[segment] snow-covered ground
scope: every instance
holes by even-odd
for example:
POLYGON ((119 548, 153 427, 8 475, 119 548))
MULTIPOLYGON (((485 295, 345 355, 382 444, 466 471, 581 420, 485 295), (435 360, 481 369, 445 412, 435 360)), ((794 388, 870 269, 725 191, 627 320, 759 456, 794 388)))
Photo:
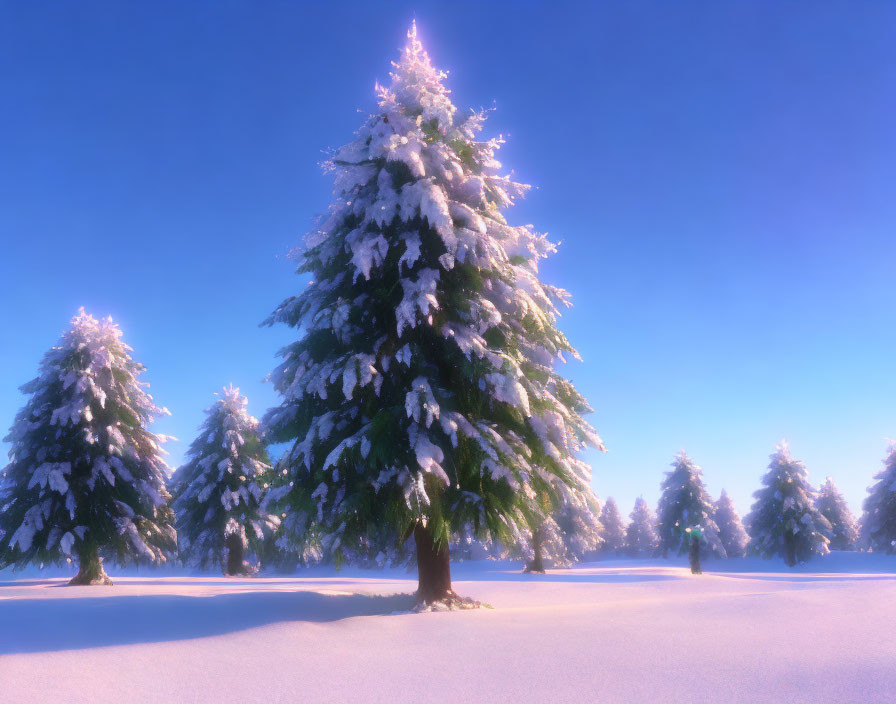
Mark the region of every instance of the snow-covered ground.
POLYGON ((444 613, 407 613, 415 578, 404 571, 304 570, 288 577, 271 575, 242 580, 175 570, 110 571, 116 586, 60 588, 63 571, 0 572, 0 701, 203 702, 557 702, 891 702, 896 663, 896 559, 876 555, 836 553, 791 571, 780 563, 753 559, 708 562, 706 575, 692 576, 678 560, 602 561, 537 576, 519 574, 519 565, 504 563, 464 563, 453 565, 456 591, 491 604, 493 609, 444 613))

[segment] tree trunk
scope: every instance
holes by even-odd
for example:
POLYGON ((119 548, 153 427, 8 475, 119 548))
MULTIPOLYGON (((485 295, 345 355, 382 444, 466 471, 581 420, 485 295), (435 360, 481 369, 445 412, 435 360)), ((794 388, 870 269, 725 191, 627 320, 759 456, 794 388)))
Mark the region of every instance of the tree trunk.
POLYGON ((696 536, 690 537, 689 554, 689 561, 692 574, 702 574, 700 559, 700 541, 696 536))
POLYGON ((225 573, 230 576, 245 575, 249 572, 244 561, 244 548, 241 535, 237 533, 231 533, 225 537, 225 547, 227 551, 227 561, 225 569, 225 573))
POLYGON ((79 572, 67 585, 72 586, 95 585, 112 585, 113 583, 104 570, 103 565, 103 559, 98 556, 98 551, 95 545, 85 545, 83 543, 79 549, 79 572))
POLYGON ((796 565, 796 543, 795 536, 789 533, 785 535, 785 559, 786 563, 790 568, 796 565))
POLYGON ((544 574, 545 570, 543 562, 543 538, 541 529, 536 529, 533 533, 533 538, 532 542, 533 548, 533 557, 527 565, 524 571, 527 573, 539 573, 544 574))
POLYGON ((418 580, 417 602, 423 604, 447 600, 454 596, 451 586, 449 551, 447 543, 438 548, 431 530, 418 522, 413 531, 417 554, 418 580))

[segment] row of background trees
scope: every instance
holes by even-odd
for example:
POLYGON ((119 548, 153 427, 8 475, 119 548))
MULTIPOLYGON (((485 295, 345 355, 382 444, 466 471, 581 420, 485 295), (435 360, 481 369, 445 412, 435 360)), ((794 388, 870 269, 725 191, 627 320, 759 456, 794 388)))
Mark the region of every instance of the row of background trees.
MULTIPOLYGON (((282 361, 270 376, 281 402, 263 417, 264 434, 236 390, 229 387, 211 409, 184 465, 170 478, 161 447, 166 439, 149 431, 154 416, 163 413, 138 379, 144 368, 132 359, 116 325, 80 312, 58 345, 45 354, 38 376, 22 388, 28 398, 8 437, 12 449, 0 483, 0 566, 79 560, 77 583, 107 582, 101 559, 160 563, 175 555, 200 565, 221 562, 226 572, 245 572, 247 554, 265 561, 327 559, 378 564, 401 562, 416 556, 421 602, 452 600, 449 556, 500 555, 524 557, 533 571, 586 558, 609 542, 591 486, 591 468, 579 458, 584 447, 603 448, 600 437, 584 419, 590 404, 556 368, 576 351, 558 327, 559 310, 570 303, 568 292, 540 281, 538 266, 557 247, 532 227, 510 225, 503 214, 529 188, 503 173, 496 156, 503 140, 481 138, 486 113, 459 111, 412 28, 388 86, 377 84, 377 109, 327 163, 334 176, 334 200, 296 253, 298 272, 312 277, 300 294, 284 300, 266 322, 294 328, 299 339, 281 350, 282 361), (286 448, 273 464, 265 443, 286 448)), ((747 522, 750 549, 762 555, 782 554, 790 563, 827 552, 834 530, 819 508, 803 467, 781 447, 774 457, 747 522)), ((631 545, 646 550, 653 526, 661 553, 680 552, 697 530, 705 553, 728 554, 717 516, 695 465, 682 454, 664 482, 655 527, 646 504, 639 503, 627 532, 631 545)), ((866 503, 865 532, 871 549, 892 552, 896 542, 896 450, 866 503)))
MULTIPOLYGON (((227 574, 246 574, 260 566, 288 567, 330 559, 339 536, 316 528, 313 515, 298 516, 281 510, 281 501, 295 487, 291 473, 270 460, 261 423, 247 412, 247 400, 234 386, 226 387, 211 407, 181 466, 171 476, 161 454, 162 438, 145 429, 158 409, 137 378, 144 368, 133 360, 117 326, 110 319, 98 320, 80 311, 59 344, 46 353, 39 376, 22 389, 31 396, 8 437, 13 444, 12 462, 4 469, 0 510, 0 565, 79 560, 80 570, 75 583, 107 582, 101 557, 157 563, 176 555, 182 562, 204 568, 220 566, 227 574), (88 476, 73 473, 72 447, 95 453, 88 476)), ((705 487, 701 469, 682 451, 666 474, 656 512, 639 496, 626 523, 612 497, 601 504, 592 493, 579 494, 579 500, 559 503, 513 541, 494 540, 470 528, 451 536, 454 559, 508 558, 525 559, 531 572, 602 556, 646 557, 684 553, 689 529, 701 530, 703 557, 779 556, 792 565, 835 550, 896 551, 896 446, 891 449, 864 505, 866 511, 858 523, 830 476, 817 491, 809 482, 807 470, 782 442, 773 455, 752 509, 743 522, 725 490, 714 502, 705 487)), ((413 542, 386 524, 338 552, 338 561, 370 566, 405 564, 414 558, 413 542)))

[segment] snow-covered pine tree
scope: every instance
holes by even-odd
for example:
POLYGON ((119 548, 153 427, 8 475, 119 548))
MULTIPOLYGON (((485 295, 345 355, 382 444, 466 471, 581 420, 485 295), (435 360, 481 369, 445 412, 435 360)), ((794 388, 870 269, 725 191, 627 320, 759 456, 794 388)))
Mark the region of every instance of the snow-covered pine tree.
POLYGON ((713 517, 717 527, 719 538, 725 550, 727 557, 744 557, 748 538, 740 516, 737 512, 732 501, 727 492, 723 489, 719 498, 715 503, 713 517))
POLYGON ((682 451, 676 457, 661 486, 662 492, 658 508, 658 536, 662 553, 664 557, 671 551, 682 554, 689 549, 689 537, 686 532, 688 528, 700 527, 703 539, 701 543, 701 551, 725 558, 726 554, 718 535, 718 529, 713 518, 713 507, 711 498, 704 487, 701 469, 682 451))
POLYGON ((545 572, 545 562, 554 567, 565 567, 585 559, 586 555, 598 549, 602 542, 602 527, 599 520, 600 510, 600 503, 591 490, 587 489, 567 496, 561 504, 545 518, 534 532, 525 551, 530 554, 525 572, 545 572))
POLYGON ((304 294, 286 300, 267 321, 303 329, 303 338, 285 348, 272 380, 283 401, 265 417, 272 442, 292 443, 279 464, 290 472, 294 490, 278 492, 295 536, 308 520, 318 524, 330 552, 352 545, 385 524, 416 540, 420 601, 452 599, 448 546, 451 533, 468 524, 510 545, 537 523, 549 505, 590 485, 590 467, 575 456, 585 444, 601 448, 601 440, 581 416, 590 410, 584 398, 553 368, 556 361, 577 353, 557 327, 558 306, 568 305, 568 294, 538 280, 538 261, 556 249, 546 238, 526 226, 509 226, 501 211, 525 193, 526 187, 501 174, 496 155, 501 139, 479 140, 485 114, 458 115, 443 81, 445 74, 433 68, 413 29, 388 87, 377 87, 379 108, 330 162, 335 172, 335 202, 297 255, 300 271, 314 275, 304 294))
POLYGON ((625 550, 628 555, 634 557, 649 557, 655 554, 658 544, 658 540, 655 528, 655 517, 647 503, 641 496, 635 500, 634 508, 630 516, 631 520, 627 528, 625 538, 625 550))
POLYGON ((859 534, 856 520, 843 496, 839 491, 831 477, 827 477, 825 482, 819 490, 815 503, 816 507, 825 519, 830 523, 831 527, 828 537, 829 541, 829 549, 834 550, 852 551, 857 549, 859 534))
POLYGON ((792 458, 786 442, 782 441, 771 456, 768 471, 762 480, 763 487, 753 494, 756 500, 746 520, 749 537, 748 552, 764 557, 781 556, 789 566, 806 561, 814 555, 824 555, 829 552, 827 535, 830 531, 830 524, 815 507, 815 492, 808 480, 808 473, 804 464, 792 458))
POLYGON ((176 514, 180 556, 188 563, 204 568, 211 564, 219 564, 226 575, 249 574, 253 569, 245 559, 247 551, 258 556, 262 552, 264 541, 272 536, 279 524, 279 518, 266 512, 262 507, 264 496, 273 476, 268 454, 260 433, 257 420, 248 414, 246 397, 230 384, 206 412, 206 417, 196 438, 188 450, 186 463, 178 470, 178 482, 172 505, 176 514))
POLYGON ((166 438, 146 430, 157 414, 168 412, 156 406, 138 378, 145 368, 130 357, 131 348, 121 340, 121 331, 111 319, 97 320, 81 309, 57 345, 44 354, 37 377, 20 388, 30 398, 18 415, 6 441, 11 442, 10 461, 0 477, 0 566, 79 561, 79 571, 69 584, 112 584, 103 569, 103 556, 119 562, 164 562, 177 545, 165 479, 167 470, 160 445, 166 438))
POLYGON ((890 554, 896 553, 896 441, 891 446, 884 461, 884 468, 875 475, 875 482, 868 490, 869 494, 863 503, 862 529, 868 546, 872 551, 890 554))
POLYGON ((624 551, 626 536, 626 527, 616 502, 612 497, 608 497, 603 506, 600 516, 600 521, 603 530, 602 535, 603 541, 600 548, 602 552, 617 555, 624 551))
POLYGON ((562 502, 554 512, 553 517, 561 532, 564 550, 563 562, 570 564, 584 560, 592 553, 599 549, 603 541, 602 536, 603 530, 599 519, 601 508, 599 500, 589 488, 573 495, 572 500, 568 499, 562 502))

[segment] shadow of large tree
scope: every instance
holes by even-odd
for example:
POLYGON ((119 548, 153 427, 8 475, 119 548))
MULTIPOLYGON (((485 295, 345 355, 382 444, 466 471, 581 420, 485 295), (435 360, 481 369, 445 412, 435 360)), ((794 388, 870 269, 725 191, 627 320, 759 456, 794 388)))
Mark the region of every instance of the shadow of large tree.
POLYGON ((384 615, 413 608, 413 594, 382 596, 357 594, 331 595, 308 591, 274 592, 257 591, 209 596, 156 595, 112 596, 77 598, 0 599, 0 654, 43 652, 192 639, 220 635, 281 622, 330 622, 358 616, 384 615))

